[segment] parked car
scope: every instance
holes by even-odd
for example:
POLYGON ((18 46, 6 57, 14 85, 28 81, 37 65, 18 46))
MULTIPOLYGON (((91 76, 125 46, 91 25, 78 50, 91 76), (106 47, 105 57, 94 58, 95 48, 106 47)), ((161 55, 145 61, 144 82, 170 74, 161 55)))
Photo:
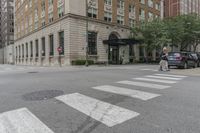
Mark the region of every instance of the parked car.
POLYGON ((182 68, 186 69, 190 67, 196 67, 196 63, 195 59, 191 54, 190 52, 169 52, 168 55, 168 64, 169 68, 171 66, 177 66, 178 68, 182 68))

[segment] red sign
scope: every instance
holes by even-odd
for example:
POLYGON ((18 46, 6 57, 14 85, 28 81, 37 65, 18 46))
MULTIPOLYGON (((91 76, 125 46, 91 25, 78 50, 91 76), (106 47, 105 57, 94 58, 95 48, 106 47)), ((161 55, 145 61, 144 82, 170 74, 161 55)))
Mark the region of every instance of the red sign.
POLYGON ((62 48, 60 47, 58 47, 57 50, 60 54, 62 52, 62 48))

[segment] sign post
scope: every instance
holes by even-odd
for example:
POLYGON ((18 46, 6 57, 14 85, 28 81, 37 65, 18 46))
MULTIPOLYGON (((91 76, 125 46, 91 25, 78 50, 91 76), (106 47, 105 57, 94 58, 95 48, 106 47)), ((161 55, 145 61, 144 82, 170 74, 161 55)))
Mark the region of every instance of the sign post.
POLYGON ((59 54, 59 58, 58 58, 60 66, 61 67, 62 66, 61 62, 61 58, 62 48, 60 45, 57 49, 57 50, 59 54))

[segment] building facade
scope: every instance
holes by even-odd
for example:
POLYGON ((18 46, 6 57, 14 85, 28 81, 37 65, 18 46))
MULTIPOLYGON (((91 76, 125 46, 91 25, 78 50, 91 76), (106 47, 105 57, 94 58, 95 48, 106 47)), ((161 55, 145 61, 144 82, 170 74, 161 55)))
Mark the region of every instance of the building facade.
POLYGON ((160 0, 88 0, 88 3, 84 0, 16 0, 15 4, 15 63, 25 65, 51 66, 62 65, 62 66, 71 65, 74 60, 85 60, 88 54, 88 59, 97 62, 108 62, 114 64, 122 63, 123 64, 131 62, 134 60, 139 60, 145 53, 144 47, 137 45, 133 45, 122 42, 118 40, 128 39, 130 35, 130 27, 137 25, 142 21, 149 21, 154 18, 161 17, 161 10, 162 4, 160 0), (108 41, 110 40, 116 40, 114 41, 108 41))
POLYGON ((164 11, 164 15, 165 17, 169 17, 181 15, 186 14, 195 13, 199 15, 200 15, 200 0, 164 0, 164 7, 165 7, 164 11))
POLYGON ((0 1, 1 9, 1 15, 0 20, 1 18, 0 36, 1 52, 3 57, 0 59, 3 59, 2 63, 14 64, 14 51, 13 47, 14 43, 14 1, 12 0, 2 0, 0 1))

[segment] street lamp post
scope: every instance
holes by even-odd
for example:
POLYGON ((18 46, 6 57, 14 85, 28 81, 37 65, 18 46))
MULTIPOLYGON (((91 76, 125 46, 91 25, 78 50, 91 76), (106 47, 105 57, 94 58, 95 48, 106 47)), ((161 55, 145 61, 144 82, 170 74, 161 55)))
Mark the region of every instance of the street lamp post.
POLYGON ((85 62, 85 66, 87 66, 88 67, 89 63, 88 63, 88 22, 89 20, 88 20, 88 12, 92 5, 93 0, 89 0, 89 3, 88 3, 88 0, 86 0, 86 62, 85 62), (88 5, 89 4, 89 5, 88 5))
POLYGON ((88 4, 88 0, 86 0, 86 59, 85 66, 88 66, 88 8, 89 10, 88 4))

